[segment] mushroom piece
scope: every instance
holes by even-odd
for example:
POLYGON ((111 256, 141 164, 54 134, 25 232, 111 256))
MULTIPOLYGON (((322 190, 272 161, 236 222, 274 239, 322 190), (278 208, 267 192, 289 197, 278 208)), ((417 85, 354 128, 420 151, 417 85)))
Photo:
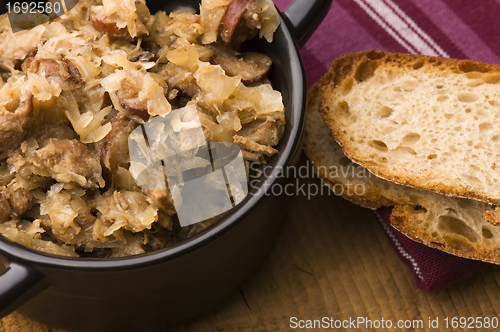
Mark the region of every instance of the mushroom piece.
POLYGON ((177 65, 171 62, 170 62, 164 66, 159 73, 168 84, 169 90, 176 89, 180 91, 186 95, 192 97, 200 91, 195 79, 191 72, 185 67, 177 65))
POLYGON ((82 78, 78 69, 72 62, 67 59, 63 59, 63 61, 66 65, 67 66, 67 70, 70 76, 69 80, 74 83, 77 84, 81 83, 82 82, 82 78))
POLYGON ((212 64, 220 65, 227 75, 232 76, 240 75, 242 78, 242 82, 246 84, 256 82, 266 76, 272 64, 272 59, 266 55, 256 52, 247 52, 239 53, 227 47, 216 46, 218 47, 213 47, 214 53, 212 60, 212 64))
POLYGON ((263 122, 253 122, 246 125, 238 132, 239 136, 246 137, 259 144, 270 146, 273 146, 277 144, 283 135, 284 129, 284 123, 279 121, 275 119, 268 119, 263 122))

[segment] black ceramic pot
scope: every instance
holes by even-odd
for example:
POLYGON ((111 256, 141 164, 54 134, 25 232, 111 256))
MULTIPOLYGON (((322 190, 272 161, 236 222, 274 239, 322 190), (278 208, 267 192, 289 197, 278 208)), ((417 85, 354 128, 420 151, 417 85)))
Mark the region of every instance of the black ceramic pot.
MULTIPOLYGON (((286 210, 286 196, 272 196, 271 189, 283 179, 279 171, 297 160, 300 153, 305 113, 306 83, 298 49, 308 38, 326 14, 331 4, 332 0, 296 0, 281 16, 281 24, 276 33, 272 44, 258 41, 252 46, 272 57, 274 61, 270 78, 275 88, 282 92, 287 121, 285 134, 278 147, 279 153, 269 161, 276 171, 260 179, 261 190, 251 190, 245 200, 218 222, 201 233, 183 242, 160 251, 121 259, 75 259, 56 257, 31 250, 5 239, 0 239, 0 253, 4 256, 7 269, 0 277, 0 315, 4 316, 15 310, 28 317, 51 326, 73 331, 152 331, 160 329, 169 322, 194 316, 228 295, 234 289, 251 273, 272 245, 286 210)), ((147 2, 152 11, 161 9, 170 10, 176 5, 176 1, 147 2)), ((200 1, 177 1, 177 3, 198 5, 200 1)))

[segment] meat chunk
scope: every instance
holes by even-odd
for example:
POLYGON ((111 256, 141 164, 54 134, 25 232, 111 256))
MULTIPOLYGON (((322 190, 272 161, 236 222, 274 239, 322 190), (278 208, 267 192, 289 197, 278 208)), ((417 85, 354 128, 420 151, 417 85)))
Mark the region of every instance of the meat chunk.
POLYGON ((28 190, 24 188, 20 188, 12 192, 9 198, 9 202, 11 207, 11 213, 12 217, 17 218, 19 217, 33 206, 33 193, 28 190))
POLYGON ((112 128, 108 135, 101 140, 97 144, 100 160, 105 178, 107 182, 112 182, 114 174, 117 170, 117 167, 121 165, 123 166, 129 163, 130 159, 128 145, 128 138, 130 134, 135 128, 137 125, 135 122, 124 117, 113 117, 110 121, 112 128))
POLYGON ((74 84, 77 84, 82 82, 81 76, 79 71, 74 64, 70 61, 66 59, 62 61, 58 61, 51 59, 37 59, 33 57, 30 57, 25 59, 20 68, 25 72, 31 72, 43 75, 48 78, 49 77, 59 77, 63 79, 68 80, 74 84))
POLYGON ((112 105, 112 103, 108 93, 104 89, 101 85, 98 85, 91 88, 92 89, 87 89, 84 87, 77 89, 72 92, 78 104, 78 107, 81 111, 83 113, 91 112, 92 114, 96 114, 104 108, 112 105))
POLYGON ((67 70, 70 76, 70 81, 71 81, 76 84, 78 84, 82 82, 82 79, 80 73, 78 69, 72 62, 67 59, 63 59, 63 61, 66 65, 67 66, 67 70))
POLYGON ((46 77, 52 77, 57 76, 62 77, 67 76, 64 78, 69 78, 69 73, 67 73, 57 61, 52 59, 37 59, 32 57, 28 57, 30 58, 25 59, 20 68, 25 72, 31 72, 40 74, 46 77))
POLYGON ((277 145, 283 134, 284 128, 283 123, 275 119, 268 119, 263 122, 256 122, 250 123, 244 126, 237 134, 241 136, 246 137, 259 144, 271 146, 277 145))
POLYGON ((149 35, 148 29, 152 28, 154 21, 154 19, 145 3, 140 1, 135 1, 137 18, 135 21, 135 27, 131 31, 126 27, 120 28, 113 19, 106 17, 99 6, 96 6, 96 11, 91 16, 92 23, 95 29, 100 32, 114 38, 125 39, 129 39, 137 37, 143 37, 149 35))
MULTIPOLYGON (((119 98, 120 102, 120 103, 131 115, 139 118, 145 121, 149 120, 150 116, 147 109, 147 102, 145 101, 140 101, 138 97, 135 97, 131 98, 119 98)), ((117 94, 120 95, 120 93, 117 94)))
POLYGON ((227 10, 224 16, 221 21, 219 28, 220 33, 222 40, 226 43, 230 43, 235 30, 243 16, 248 6, 253 0, 233 0, 228 6, 227 10))
POLYGON ((104 183, 101 166, 95 154, 85 145, 77 140, 68 140, 50 139, 47 145, 36 152, 40 165, 46 167, 53 178, 60 182, 67 183, 72 182, 76 182, 83 187, 90 188, 103 187, 104 183))
POLYGON ((244 52, 240 54, 228 47, 213 47, 214 53, 212 60, 212 64, 220 65, 228 76, 232 76, 241 75, 243 83, 252 83, 258 81, 266 76, 272 64, 272 59, 266 55, 256 52, 244 52))
POLYGON ((166 81, 170 90, 174 89, 178 89, 183 93, 191 97, 192 97, 201 90, 200 89, 196 82, 196 81, 191 72, 187 68, 175 64, 170 62, 162 68, 162 69, 159 73, 166 81))
POLYGON ((11 208, 9 203, 7 194, 3 191, 0 190, 0 223, 2 223, 8 220, 10 216, 11 212, 11 208))
POLYGON ((30 92, 25 92, 19 99, 13 99, 8 105, 0 105, 0 160, 5 159, 9 153, 15 150, 25 138, 32 125, 33 119, 33 113, 32 96, 30 92))
MULTIPOLYGON (((36 176, 30 176, 29 178, 17 175, 7 186, 0 188, 0 196, 4 195, 0 199, 0 206, 1 208, 5 207, 10 208, 10 214, 11 218, 18 218, 27 211, 33 207, 36 201, 34 196, 34 192, 36 189, 47 185, 47 178, 36 176)), ((2 214, 1 210, 0 214, 2 214)))
POLYGON ((149 120, 150 116, 148 112, 148 108, 147 99, 139 100, 138 95, 137 87, 135 83, 129 78, 124 78, 121 83, 121 89, 117 91, 117 96, 122 107, 127 111, 129 116, 135 120, 140 123, 149 120))
POLYGON ((92 18, 92 22, 95 29, 103 34, 116 38, 130 38, 130 35, 127 28, 126 27, 122 28, 118 27, 115 22, 106 22, 97 18, 92 18))

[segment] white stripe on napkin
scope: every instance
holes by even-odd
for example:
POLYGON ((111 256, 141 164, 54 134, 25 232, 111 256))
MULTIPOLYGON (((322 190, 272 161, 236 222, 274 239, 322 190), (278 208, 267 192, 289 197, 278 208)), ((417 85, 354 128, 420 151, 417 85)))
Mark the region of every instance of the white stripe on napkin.
POLYGON ((433 56, 450 57, 447 53, 407 15, 391 0, 354 0, 358 5, 388 33, 405 48, 411 53, 416 53, 433 56))
POLYGON ((383 218, 379 213, 378 211, 374 211, 375 215, 376 215, 379 222, 383 227, 385 232, 390 238, 401 255, 410 262, 418 278, 423 281, 424 279, 420 268, 418 264, 412 256, 406 251, 401 243, 394 234, 390 228, 386 223, 383 218))

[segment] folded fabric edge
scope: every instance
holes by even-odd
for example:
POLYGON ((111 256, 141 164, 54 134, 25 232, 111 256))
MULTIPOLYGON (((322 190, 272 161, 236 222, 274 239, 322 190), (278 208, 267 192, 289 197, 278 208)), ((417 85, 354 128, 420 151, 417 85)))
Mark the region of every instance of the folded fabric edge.
POLYGON ((454 256, 436 249, 428 247, 423 244, 413 241, 392 227, 390 223, 390 215, 393 208, 381 208, 373 212, 376 216, 398 257, 410 267, 413 271, 416 285, 421 289, 427 291, 438 291, 449 287, 471 276, 487 264, 482 262, 454 256))

